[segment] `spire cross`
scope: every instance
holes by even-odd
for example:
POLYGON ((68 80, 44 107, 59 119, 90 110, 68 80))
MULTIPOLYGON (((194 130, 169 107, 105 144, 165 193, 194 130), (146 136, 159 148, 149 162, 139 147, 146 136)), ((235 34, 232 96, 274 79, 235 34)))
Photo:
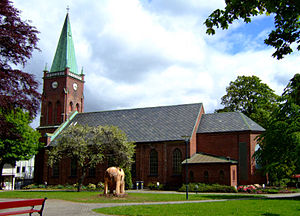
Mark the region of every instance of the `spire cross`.
POLYGON ((67 11, 68 14, 70 10, 69 4, 66 9, 67 11))

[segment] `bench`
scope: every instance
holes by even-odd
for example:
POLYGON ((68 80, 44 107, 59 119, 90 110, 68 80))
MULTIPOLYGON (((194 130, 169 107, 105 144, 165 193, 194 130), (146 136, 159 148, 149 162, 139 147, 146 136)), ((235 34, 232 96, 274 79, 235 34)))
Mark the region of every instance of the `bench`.
POLYGON ((35 212, 41 215, 42 216, 43 211, 45 202, 47 198, 43 198, 45 199, 38 199, 22 200, 14 201, 0 202, 0 210, 13 208, 28 207, 32 207, 29 209, 15 211, 17 210, 15 210, 7 212, 0 212, 0 216, 8 215, 27 214, 27 213, 30 215, 35 212), (35 209, 34 207, 36 206, 41 206, 41 208, 39 209, 35 209))

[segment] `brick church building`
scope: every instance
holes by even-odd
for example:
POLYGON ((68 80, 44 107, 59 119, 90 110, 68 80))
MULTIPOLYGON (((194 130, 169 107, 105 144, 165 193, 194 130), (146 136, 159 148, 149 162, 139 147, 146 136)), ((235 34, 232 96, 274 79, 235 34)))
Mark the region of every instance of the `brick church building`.
MULTIPOLYGON (((264 183, 265 179, 256 169, 256 165, 253 156, 256 145, 256 137, 264 131, 262 127, 240 112, 205 114, 203 103, 187 104, 144 108, 90 112, 84 112, 84 73, 78 71, 69 18, 67 13, 53 62, 50 70, 44 69, 41 116, 39 130, 42 135, 41 141, 46 145, 36 156, 35 165, 35 182, 53 184, 75 184, 77 175, 82 171, 72 159, 65 159, 52 168, 48 167, 46 149, 50 146, 62 130, 72 125, 80 124, 92 126, 105 125, 115 125, 127 134, 129 140, 136 143, 135 161, 131 168, 133 182, 144 180, 144 184, 160 182, 162 184, 170 186, 178 186, 185 182, 186 166, 187 166, 189 182, 216 183, 235 186, 245 184, 264 183)), ((95 168, 89 170, 86 176, 85 184, 103 182, 104 169, 108 168, 108 163, 102 163, 95 168)))

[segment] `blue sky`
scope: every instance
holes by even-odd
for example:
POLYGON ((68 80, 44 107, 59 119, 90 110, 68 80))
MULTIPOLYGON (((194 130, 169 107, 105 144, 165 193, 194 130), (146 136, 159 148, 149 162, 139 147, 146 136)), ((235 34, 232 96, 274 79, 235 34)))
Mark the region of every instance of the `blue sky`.
POLYGON ((231 54, 235 54, 237 53, 246 51, 246 49, 264 50, 269 48, 264 42, 264 40, 268 35, 274 28, 274 20, 273 16, 266 16, 262 17, 258 18, 260 19, 254 18, 252 22, 250 23, 244 24, 246 23, 241 24, 238 28, 234 29, 228 33, 226 38, 225 41, 233 45, 232 46, 228 51, 231 54))
MULTIPOLYGON (((40 0, 14 0, 15 6, 22 11, 22 18, 32 20, 32 25, 36 26, 40 33, 39 47, 43 52, 35 52, 26 66, 25 70, 36 75, 41 84, 43 71, 45 64, 51 65, 66 13, 66 6, 70 6, 70 18, 79 71, 84 66, 85 78, 85 111, 95 111, 128 108, 143 107, 202 102, 207 114, 221 107, 220 99, 226 92, 226 86, 240 75, 256 75, 280 95, 288 81, 300 69, 300 60, 299 53, 295 53, 279 61, 271 56, 274 51, 272 47, 265 46, 263 41, 273 26, 273 18, 262 16, 254 18, 251 24, 236 22, 226 31, 218 30, 215 36, 206 35, 203 23, 207 17, 213 10, 224 7, 224 0, 154 0, 150 1, 129 0, 125 1, 111 0, 79 0, 75 1, 67 0, 54 0, 50 1, 40 0)), ((38 126, 38 119, 33 125, 38 126)))

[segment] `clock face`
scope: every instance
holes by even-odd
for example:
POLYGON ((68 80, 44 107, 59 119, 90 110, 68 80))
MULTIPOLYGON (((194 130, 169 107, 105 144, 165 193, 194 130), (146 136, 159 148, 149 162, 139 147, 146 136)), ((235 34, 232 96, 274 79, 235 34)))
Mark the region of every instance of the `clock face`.
POLYGON ((78 87, 77 83, 73 83, 73 89, 76 91, 78 87))
POLYGON ((55 82, 51 82, 53 83, 51 84, 53 89, 56 89, 58 86, 58 82, 57 81, 53 81, 55 82))

